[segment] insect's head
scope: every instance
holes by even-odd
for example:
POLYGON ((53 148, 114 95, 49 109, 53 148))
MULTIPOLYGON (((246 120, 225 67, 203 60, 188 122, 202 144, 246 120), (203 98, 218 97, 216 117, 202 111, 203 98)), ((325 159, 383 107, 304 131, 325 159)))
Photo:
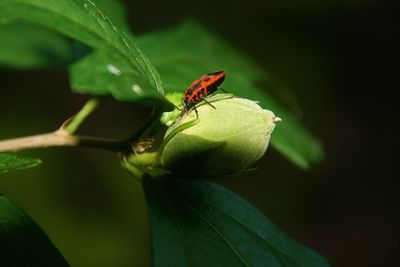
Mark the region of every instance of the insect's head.
POLYGON ((195 105, 195 103, 192 99, 188 97, 184 97, 183 99, 182 97, 182 103, 186 110, 187 110, 191 108, 195 105))

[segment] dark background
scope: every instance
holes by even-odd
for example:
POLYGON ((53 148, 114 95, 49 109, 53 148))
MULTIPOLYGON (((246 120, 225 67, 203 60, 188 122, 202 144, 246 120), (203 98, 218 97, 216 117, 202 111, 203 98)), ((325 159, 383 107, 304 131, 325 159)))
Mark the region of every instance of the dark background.
MULTIPOLYGON (((290 89, 291 94, 280 95, 280 99, 293 111, 322 143, 326 153, 324 161, 307 172, 294 166, 272 148, 257 165, 258 171, 239 178, 221 182, 251 201, 291 236, 322 254, 335 266, 395 266, 400 251, 399 208, 399 177, 395 175, 399 140, 394 92, 397 87, 398 44, 395 40, 395 7, 391 2, 374 0, 308 1, 210 1, 192 2, 175 0, 162 2, 146 1, 139 3, 129 2, 129 19, 134 33, 138 34, 175 25, 186 18, 195 18, 231 42, 261 65, 284 86, 290 89)), ((24 208, 42 227, 73 266, 141 266, 149 264, 149 236, 144 199, 140 186, 120 168, 117 159, 108 153, 81 149, 50 150, 22 153, 42 158, 45 164, 31 170, 5 175, 0 178, 0 191, 24 208)), ((60 69, 53 70, 1 71, 0 110, 0 139, 51 131, 81 106, 88 97, 72 94, 69 90, 67 71, 60 69)), ((109 101, 96 112, 81 132, 113 137, 124 137, 145 120, 148 109, 134 105, 109 101)))

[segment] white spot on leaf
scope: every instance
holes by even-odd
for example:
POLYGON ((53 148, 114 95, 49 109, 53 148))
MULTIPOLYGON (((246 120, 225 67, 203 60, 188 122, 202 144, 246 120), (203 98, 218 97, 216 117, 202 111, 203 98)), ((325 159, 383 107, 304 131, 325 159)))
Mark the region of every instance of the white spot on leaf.
POLYGON ((135 93, 139 95, 143 95, 144 93, 140 86, 136 84, 135 83, 132 87, 132 89, 135 93))
POLYGON ((114 75, 119 76, 122 74, 122 71, 113 65, 111 64, 107 64, 107 66, 106 67, 109 72, 114 75))

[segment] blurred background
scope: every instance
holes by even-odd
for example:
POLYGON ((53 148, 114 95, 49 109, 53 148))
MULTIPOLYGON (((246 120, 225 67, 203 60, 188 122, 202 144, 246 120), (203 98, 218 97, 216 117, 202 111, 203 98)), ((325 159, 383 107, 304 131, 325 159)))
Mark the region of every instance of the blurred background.
MULTIPOLYGON (((194 18, 229 41, 261 65, 291 93, 272 92, 295 113, 320 141, 325 149, 326 157, 323 162, 307 171, 300 170, 271 148, 257 165, 258 170, 245 176, 220 182, 254 204, 292 237, 323 255, 335 266, 395 266, 400 250, 399 182, 395 164, 399 142, 393 93, 398 75, 395 66, 399 46, 395 41, 395 8, 392 2, 381 0, 331 0, 327 1, 307 0, 191 1, 172 0, 168 1, 126 1, 131 28, 136 35, 151 31, 174 26, 186 18, 194 18)), ((75 148, 71 149, 53 149, 25 152, 21 154, 42 158, 44 162, 41 166, 25 171, 0 175, 0 192, 21 206, 43 228, 72 266, 150 266, 149 234, 144 196, 140 185, 121 169, 118 161, 113 155, 106 152, 75 148)), ((35 134, 54 130, 69 116, 78 110, 88 97, 70 93, 67 71, 60 66, 47 70, 36 69, 20 71, 0 69, 0 139, 35 134)), ((80 132, 118 138, 126 137, 145 120, 149 109, 131 104, 107 101, 88 121, 80 132)), ((7 42, 0 36, 0 43, 7 42)))

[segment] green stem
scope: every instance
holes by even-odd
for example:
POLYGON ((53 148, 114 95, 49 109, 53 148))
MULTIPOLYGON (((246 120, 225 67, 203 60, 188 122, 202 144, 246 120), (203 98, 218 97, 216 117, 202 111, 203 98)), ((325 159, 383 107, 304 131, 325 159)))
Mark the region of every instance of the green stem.
POLYGON ((100 104, 101 100, 100 98, 90 98, 85 104, 79 112, 68 122, 65 124, 64 129, 67 133, 71 134, 75 133, 80 126, 86 119, 97 107, 100 104))

